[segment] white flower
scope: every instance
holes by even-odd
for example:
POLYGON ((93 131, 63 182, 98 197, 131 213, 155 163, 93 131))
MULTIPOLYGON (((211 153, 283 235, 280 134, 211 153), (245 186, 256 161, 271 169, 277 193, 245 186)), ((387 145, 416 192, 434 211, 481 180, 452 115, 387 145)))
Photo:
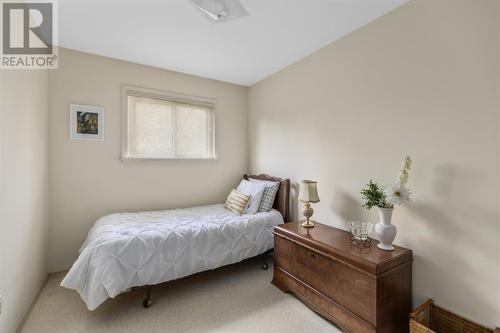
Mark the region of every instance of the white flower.
POLYGON ((406 184, 408 180, 409 174, 410 169, 411 171, 412 161, 410 157, 411 156, 406 156, 406 157, 403 162, 402 165, 398 178, 399 183, 404 184, 406 184))
POLYGON ((391 185, 384 188, 384 194, 386 197, 387 202, 388 202, 393 205, 401 205, 407 203, 410 199, 410 194, 411 194, 410 190, 406 188, 404 184, 400 183, 395 183, 391 185))

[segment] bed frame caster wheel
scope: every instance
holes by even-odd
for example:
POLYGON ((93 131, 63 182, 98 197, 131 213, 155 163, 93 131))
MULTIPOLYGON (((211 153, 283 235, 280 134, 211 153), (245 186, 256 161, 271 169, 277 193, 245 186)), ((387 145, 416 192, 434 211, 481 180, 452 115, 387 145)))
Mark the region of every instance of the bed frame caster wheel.
POLYGON ((150 287, 146 287, 146 296, 142 303, 142 304, 144 308, 148 308, 152 305, 151 294, 151 289, 150 287))
POLYGON ((152 300, 147 298, 143 300, 142 304, 144 308, 149 308, 152 304, 152 300))
POLYGON ((262 268, 263 270, 267 270, 269 266, 268 265, 266 261, 266 257, 269 252, 270 251, 267 251, 261 255, 262 264, 262 268))

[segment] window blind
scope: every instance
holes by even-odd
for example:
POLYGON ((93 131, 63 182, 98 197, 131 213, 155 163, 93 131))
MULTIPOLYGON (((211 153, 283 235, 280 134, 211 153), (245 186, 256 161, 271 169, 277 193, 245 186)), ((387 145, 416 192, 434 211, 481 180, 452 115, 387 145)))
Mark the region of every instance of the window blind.
POLYGON ((127 97, 127 142, 126 157, 137 158, 192 158, 209 159, 215 157, 214 140, 214 112, 213 105, 206 103, 187 102, 183 100, 157 96, 151 97, 130 93, 127 97))

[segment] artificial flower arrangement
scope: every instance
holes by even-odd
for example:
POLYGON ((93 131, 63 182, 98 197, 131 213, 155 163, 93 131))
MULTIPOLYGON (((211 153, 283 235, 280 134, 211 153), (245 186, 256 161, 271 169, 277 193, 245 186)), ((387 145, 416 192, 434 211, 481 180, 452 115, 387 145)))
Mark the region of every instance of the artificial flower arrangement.
POLYGON ((409 155, 404 160, 396 182, 391 185, 382 187, 378 184, 373 182, 371 179, 366 188, 361 191, 361 194, 364 201, 362 206, 365 208, 370 209, 375 206, 382 208, 394 208, 394 205, 401 205, 407 203, 410 199, 411 192, 406 186, 409 176, 409 172, 411 169, 412 161, 409 155))
POLYGON ((361 191, 362 199, 364 200, 363 207, 370 209, 375 206, 379 208, 380 221, 374 227, 375 233, 380 242, 376 246, 381 250, 390 251, 394 250, 393 242, 397 232, 397 228, 391 222, 393 209, 395 205, 401 205, 407 203, 410 199, 411 192, 406 186, 411 168, 412 160, 408 155, 404 160, 396 182, 391 185, 382 187, 378 184, 370 180, 366 188, 361 191))

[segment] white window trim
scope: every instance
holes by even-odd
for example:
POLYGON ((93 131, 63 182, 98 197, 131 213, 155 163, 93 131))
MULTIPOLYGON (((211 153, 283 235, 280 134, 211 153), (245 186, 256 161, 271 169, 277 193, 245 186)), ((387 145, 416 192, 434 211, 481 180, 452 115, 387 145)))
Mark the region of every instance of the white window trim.
MULTIPOLYGON (((126 85, 122 85, 122 149, 121 160, 125 161, 142 160, 160 160, 173 160, 177 161, 182 160, 217 160, 218 156, 216 148, 216 116, 217 100, 203 97, 189 95, 134 86, 126 85), (191 157, 188 155, 175 156, 169 157, 156 157, 134 156, 128 155, 128 96, 130 95, 148 98, 152 98, 174 102, 206 107, 212 110, 211 142, 213 151, 213 156, 207 157, 191 157)), ((210 127, 207 131, 210 132, 210 127)))

